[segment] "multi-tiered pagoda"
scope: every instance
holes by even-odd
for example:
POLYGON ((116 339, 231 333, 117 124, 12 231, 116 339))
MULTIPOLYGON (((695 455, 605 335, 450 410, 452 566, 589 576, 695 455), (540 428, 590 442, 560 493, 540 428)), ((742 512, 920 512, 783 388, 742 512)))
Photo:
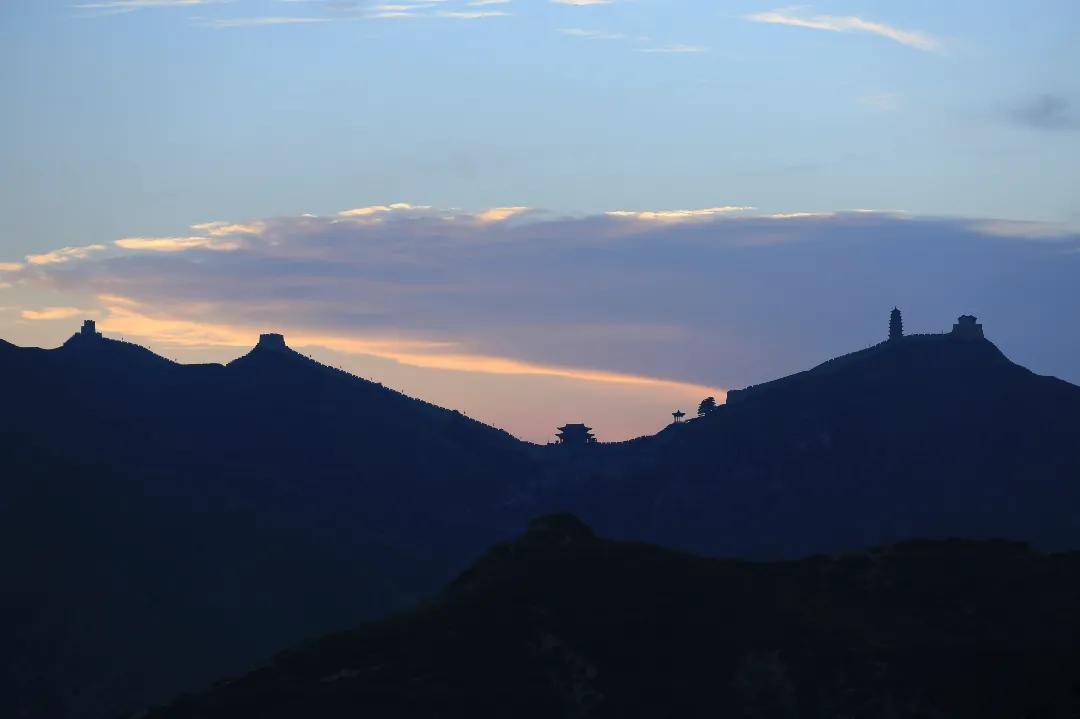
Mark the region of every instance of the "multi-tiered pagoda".
POLYGON ((901 339, 904 334, 903 324, 901 312, 896 306, 891 312, 889 328, 889 341, 895 341, 901 339))

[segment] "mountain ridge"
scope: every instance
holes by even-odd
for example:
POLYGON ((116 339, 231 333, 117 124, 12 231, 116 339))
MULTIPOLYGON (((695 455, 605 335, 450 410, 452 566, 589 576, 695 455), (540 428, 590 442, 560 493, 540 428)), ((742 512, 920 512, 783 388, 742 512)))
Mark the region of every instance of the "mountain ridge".
MULTIPOLYGON (((197 686, 260 662, 271 648, 404 609, 453 578, 488 547, 515 535, 532 517, 570 511, 604 537, 656 544, 700 554, 771 560, 829 554, 921 537, 1002 538, 1029 541, 1041 548, 1080 548, 1080 387, 1015 366, 986 338, 904 337, 826 363, 758 389, 703 416, 630 443, 546 447, 527 444, 496 428, 305 358, 274 334, 228 364, 179 365, 138 346, 101 338, 92 327, 53 351, 0 344, 0 378, 8 412, 0 414, 0 450, 9 471, 0 485, 0 509, 16 521, 0 522, 20 593, 0 594, 12 619, 42 611, 24 597, 53 596, 41 623, 56 628, 47 645, 102 659, 74 670, 42 656, 34 680, 0 674, 0 694, 19 696, 19 687, 60 685, 80 688, 67 715, 95 719, 197 686), (55 547, 55 565, 71 569, 55 576, 20 559, 19 547, 55 547), (167 588, 174 576, 223 589, 212 602, 167 588), (130 588, 129 569, 137 567, 146 592, 101 589, 130 588), (177 642, 174 653, 157 657, 147 647, 177 642), (306 578, 299 589, 281 583, 282 573, 306 578), (114 639, 135 631, 141 638, 133 647, 114 639)), ((26 709, 34 719, 65 715, 26 709)))

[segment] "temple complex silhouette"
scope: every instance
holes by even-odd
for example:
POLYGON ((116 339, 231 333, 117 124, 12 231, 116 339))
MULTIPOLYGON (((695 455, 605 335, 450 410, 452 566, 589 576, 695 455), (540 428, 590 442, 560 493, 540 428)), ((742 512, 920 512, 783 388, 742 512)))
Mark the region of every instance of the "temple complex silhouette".
POLYGON ((558 428, 558 444, 563 446, 576 447, 582 447, 598 442, 592 433, 593 429, 582 423, 570 424, 558 428))
POLYGON ((971 340, 977 340, 984 339, 983 326, 977 322, 977 317, 970 315, 962 315, 954 325, 950 334, 958 339, 971 340))

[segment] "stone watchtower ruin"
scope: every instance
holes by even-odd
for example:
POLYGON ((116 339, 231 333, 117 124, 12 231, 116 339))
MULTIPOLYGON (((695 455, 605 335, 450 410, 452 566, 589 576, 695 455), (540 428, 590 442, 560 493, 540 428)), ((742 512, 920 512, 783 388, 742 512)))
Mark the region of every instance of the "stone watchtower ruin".
POLYGON ((89 320, 84 320, 79 333, 75 336, 84 341, 93 341, 102 339, 102 334, 96 330, 96 321, 87 319, 89 320))
POLYGON ((285 352, 289 350, 286 344, 284 336, 278 333, 265 333, 260 335, 258 342, 255 349, 279 352, 285 352))

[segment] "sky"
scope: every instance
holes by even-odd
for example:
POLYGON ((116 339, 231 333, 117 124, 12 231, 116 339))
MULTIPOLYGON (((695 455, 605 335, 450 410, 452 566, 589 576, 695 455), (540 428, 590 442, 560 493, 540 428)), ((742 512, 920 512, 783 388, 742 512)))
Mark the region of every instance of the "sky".
POLYGON ((1074 2, 820 2, 802 5, 694 0, 467 0, 362 2, 309 0, 4 0, 0 10, 0 337, 22 345, 57 346, 86 318, 95 318, 106 334, 138 342, 179 361, 225 361, 245 353, 262 331, 282 331, 298 351, 542 442, 563 422, 587 421, 607 441, 655 431, 706 396, 785 374, 883 339, 892 305, 900 305, 912 331, 945 331, 960 313, 977 313, 1006 354, 1038 371, 1080 383, 1080 84, 1080 6, 1074 2))

